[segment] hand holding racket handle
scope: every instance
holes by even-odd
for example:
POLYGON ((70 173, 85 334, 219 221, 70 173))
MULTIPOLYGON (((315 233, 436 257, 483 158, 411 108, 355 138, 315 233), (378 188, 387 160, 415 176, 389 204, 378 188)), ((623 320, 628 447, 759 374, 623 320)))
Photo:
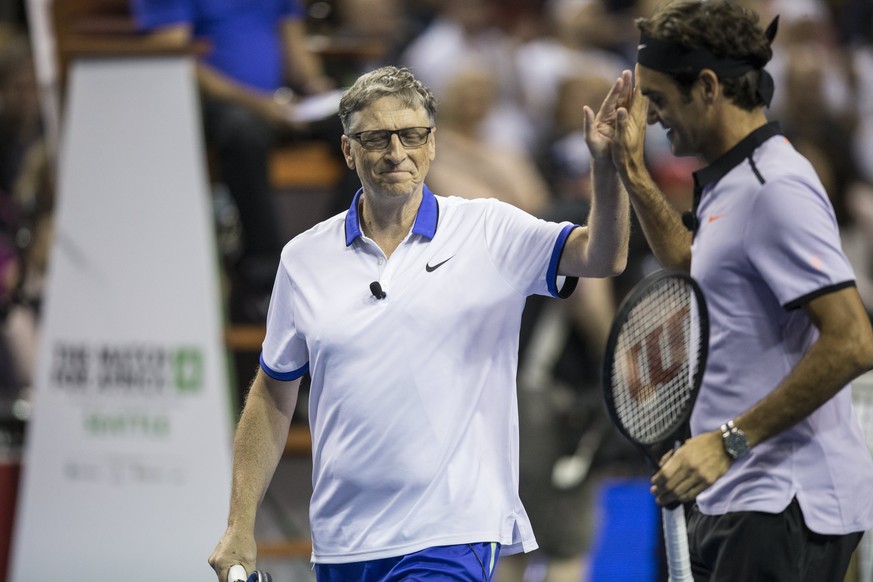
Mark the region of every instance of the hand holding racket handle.
MULTIPOLYGON (((686 520, 683 506, 680 502, 676 501, 661 508, 667 566, 669 575, 668 582, 694 582, 691 570, 686 520)), ((675 441, 673 452, 683 444, 679 441, 675 441)))
POLYGON ((242 565, 238 564, 233 566, 232 566, 228 572, 227 578, 228 582, 246 582, 248 575, 245 569, 242 565))
POLYGON ((238 564, 233 566, 232 566, 228 572, 228 582, 272 582, 272 578, 270 574, 266 572, 257 570, 248 575, 242 565, 238 564))

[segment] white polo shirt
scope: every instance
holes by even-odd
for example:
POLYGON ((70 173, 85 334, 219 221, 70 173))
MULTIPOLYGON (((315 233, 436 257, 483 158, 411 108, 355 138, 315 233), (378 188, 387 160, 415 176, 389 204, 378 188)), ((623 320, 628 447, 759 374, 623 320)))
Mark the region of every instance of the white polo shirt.
MULTIPOLYGON (((710 354, 702 385, 691 420, 693 435, 714 430, 770 393, 794 367, 819 335, 801 307, 815 297, 855 284, 852 268, 842 251, 836 219, 827 196, 810 163, 793 148, 774 123, 757 130, 717 161, 695 174, 695 183, 703 189, 697 213, 699 227, 692 245, 691 275, 702 285, 710 313, 710 354)), ((696 500, 702 512, 708 515, 739 511, 782 512, 796 495, 808 528, 823 534, 841 534, 873 528, 873 463, 852 407, 851 390, 847 387, 796 426, 757 446, 696 500)))
POLYGON ((310 513, 314 563, 344 563, 402 555, 433 546, 492 541, 503 545, 502 554, 537 548, 527 515, 518 496, 518 433, 516 380, 520 319, 527 295, 569 296, 577 280, 557 276, 557 264, 573 224, 546 222, 499 201, 435 197, 426 187, 413 228, 389 259, 359 228, 358 193, 348 211, 319 224, 291 240, 284 248, 269 311, 261 364, 268 376, 289 381, 311 371, 309 418, 313 441, 313 491, 310 513), (387 297, 377 300, 369 288, 377 280, 387 297))

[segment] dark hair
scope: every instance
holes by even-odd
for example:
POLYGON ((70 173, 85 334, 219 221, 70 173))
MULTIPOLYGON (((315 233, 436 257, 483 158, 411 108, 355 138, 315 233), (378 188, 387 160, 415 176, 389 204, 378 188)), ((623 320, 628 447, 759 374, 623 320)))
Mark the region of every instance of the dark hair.
MULTIPOLYGON (((640 18, 635 21, 638 29, 646 36, 678 44, 691 49, 706 48, 719 58, 745 59, 754 64, 756 68, 738 77, 720 78, 726 96, 737 106, 749 111, 765 104, 758 92, 764 66, 773 57, 770 42, 763 29, 758 26, 759 18, 756 13, 729 0, 678 0, 662 7, 650 18, 640 18)), ((697 78, 697 73, 672 76, 686 95, 697 78)))
POLYGON ((415 77, 409 69, 392 66, 385 66, 360 76, 355 82, 343 95, 340 102, 339 113, 344 132, 348 133, 352 114, 367 107, 380 98, 390 96, 397 98, 410 108, 425 108, 432 125, 436 116, 437 102, 431 90, 415 77))

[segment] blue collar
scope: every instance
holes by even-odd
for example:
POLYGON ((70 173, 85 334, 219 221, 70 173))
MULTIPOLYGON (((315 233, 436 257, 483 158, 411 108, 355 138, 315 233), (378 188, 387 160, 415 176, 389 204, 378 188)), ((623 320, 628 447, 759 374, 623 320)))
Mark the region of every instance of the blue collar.
MULTIPOLYGON (((422 198, 412 230, 413 233, 432 240, 435 235, 440 211, 434 194, 423 184, 422 198)), ((355 195, 348 211, 345 223, 346 245, 350 246, 355 239, 363 235, 360 225, 360 218, 358 210, 359 199, 364 190, 360 188, 355 195)))

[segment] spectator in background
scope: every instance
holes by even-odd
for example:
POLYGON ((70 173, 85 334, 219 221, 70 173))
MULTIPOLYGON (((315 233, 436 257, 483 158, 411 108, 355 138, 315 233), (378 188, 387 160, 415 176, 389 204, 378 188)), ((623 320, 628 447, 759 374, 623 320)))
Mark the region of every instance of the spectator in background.
POLYGON ((28 37, 22 32, 9 37, 5 42, 0 43, 0 188, 4 193, 11 194, 25 158, 30 150, 42 140, 42 130, 41 115, 34 66, 28 37))
POLYGON ((357 74, 397 60, 399 51, 419 32, 415 27, 410 13, 411 9, 403 0, 336 0, 336 8, 339 19, 337 29, 331 34, 336 38, 353 40, 363 45, 363 58, 357 74))
POLYGON ((237 206, 243 231, 243 246, 241 258, 231 271, 231 319, 263 320, 280 251, 285 239, 274 205, 269 177, 269 157, 278 137, 324 132, 336 151, 341 133, 338 122, 325 128, 304 126, 292 120, 293 92, 305 95, 321 93, 334 87, 334 81, 325 75, 321 61, 307 46, 304 5, 301 0, 251 0, 244 2, 229 0, 132 0, 133 11, 139 27, 170 43, 185 44, 196 38, 208 41, 209 51, 197 68, 198 82, 201 92, 206 142, 217 156, 221 181, 227 186, 237 206))
POLYGON ((4 0, 0 5, 0 51, 7 42, 14 39, 20 32, 26 28, 26 24, 24 0, 4 0))
POLYGON ((425 83, 430 86, 440 101, 455 74, 473 59, 493 72, 499 84, 495 96, 496 101, 483 124, 483 134, 489 142, 504 148, 514 148, 526 152, 534 140, 535 131, 520 99, 519 81, 514 58, 516 43, 500 26, 501 6, 499 0, 446 0, 428 25, 406 48, 400 56, 400 62, 411 69, 425 83))
POLYGON ((11 24, 8 33, 0 42, 0 352, 0 386, 4 403, 10 403, 21 397, 27 398, 27 390, 32 381, 37 341, 39 307, 42 295, 42 283, 48 260, 48 250, 51 241, 54 194, 53 172, 50 166, 43 132, 36 79, 29 38, 21 28, 11 24))
POLYGON ((841 228, 842 243, 846 253, 856 270, 856 282, 858 291, 865 306, 868 315, 873 321, 873 189, 869 182, 863 182, 856 185, 846 193, 846 205, 849 222, 841 228))
POLYGON ((503 83, 509 79, 508 38, 497 26, 498 5, 497 0, 447 0, 439 6, 438 11, 425 28, 406 48, 401 58, 404 64, 414 71, 437 94, 442 92, 460 65, 472 58, 478 59, 496 72, 503 83))
MULTIPOLYGON (((853 44, 843 47, 851 64, 856 93, 853 105, 858 113, 858 123, 853 141, 853 148, 860 170, 867 180, 873 181, 873 32, 865 37, 857 38, 853 44)), ((873 17, 868 17, 867 26, 873 29, 873 17)))
POLYGON ((439 192, 449 192, 465 198, 497 198, 537 216, 542 216, 551 201, 547 184, 532 159, 522 152, 490 143, 485 135, 484 123, 496 104, 498 85, 494 72, 482 65, 470 63, 462 66, 446 83, 440 103, 440 132, 434 135, 441 154, 430 164, 429 185, 439 192))
POLYGON ((858 291, 869 315, 873 313, 873 233, 870 229, 869 201, 873 195, 873 185, 859 163, 856 149, 864 96, 864 88, 856 77, 861 71, 852 68, 853 63, 846 48, 834 42, 834 30, 823 8, 815 18, 794 19, 785 25, 782 73, 786 96, 780 103, 779 117, 786 135, 800 152, 813 164, 833 205, 844 250, 855 271, 858 291), (841 88, 839 101, 832 94, 835 86, 841 88))
POLYGON ((539 17, 540 25, 533 29, 538 33, 527 37, 518 37, 513 57, 518 76, 519 100, 527 116, 536 129, 535 138, 537 142, 545 139, 553 120, 553 112, 558 105, 560 86, 568 78, 582 74, 594 81, 599 78, 611 84, 614 71, 629 67, 630 61, 598 44, 599 37, 589 34, 587 27, 594 25, 606 30, 616 31, 619 27, 617 22, 608 14, 600 1, 572 2, 560 0, 546 3, 539 17))

